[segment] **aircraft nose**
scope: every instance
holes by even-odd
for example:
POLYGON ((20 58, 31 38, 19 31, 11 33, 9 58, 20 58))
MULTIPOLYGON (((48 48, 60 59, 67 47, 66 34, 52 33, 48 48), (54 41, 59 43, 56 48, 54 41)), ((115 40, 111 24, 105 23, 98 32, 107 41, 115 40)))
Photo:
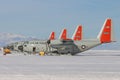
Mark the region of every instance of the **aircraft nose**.
POLYGON ((14 46, 12 45, 7 45, 9 46, 4 46, 7 48, 11 50, 14 50, 14 46))
POLYGON ((18 46, 18 49, 21 51, 23 51, 23 45, 19 45, 21 46, 18 46))

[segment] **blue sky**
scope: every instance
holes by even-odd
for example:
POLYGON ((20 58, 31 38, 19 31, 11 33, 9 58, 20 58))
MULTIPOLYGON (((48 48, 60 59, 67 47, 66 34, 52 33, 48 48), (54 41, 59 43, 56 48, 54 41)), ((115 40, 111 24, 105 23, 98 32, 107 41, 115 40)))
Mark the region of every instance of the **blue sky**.
POLYGON ((120 32, 120 0, 0 0, 0 32, 6 32, 11 33, 20 34, 31 37, 36 37, 42 39, 47 39, 50 33, 50 32, 55 31, 56 33, 57 38, 63 28, 67 28, 69 37, 71 37, 77 25, 82 24, 83 26, 84 39, 85 38, 96 38, 106 18, 112 18, 115 34, 118 40, 120 40, 120 36, 119 38, 120 32))

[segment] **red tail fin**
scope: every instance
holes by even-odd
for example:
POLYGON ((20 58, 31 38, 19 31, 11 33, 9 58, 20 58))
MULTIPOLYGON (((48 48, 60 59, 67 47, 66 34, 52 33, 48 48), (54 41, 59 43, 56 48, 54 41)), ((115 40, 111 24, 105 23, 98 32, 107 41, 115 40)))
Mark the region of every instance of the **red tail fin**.
POLYGON ((67 29, 63 29, 60 35, 59 39, 63 39, 66 40, 67 38, 67 29))
POLYGON ((108 43, 112 41, 113 40, 112 27, 112 20, 111 19, 107 19, 104 24, 98 36, 98 38, 99 38, 101 43, 108 43))
POLYGON ((78 41, 82 39, 82 25, 81 25, 77 27, 74 34, 73 35, 72 39, 76 41, 78 41))
POLYGON ((49 35, 49 40, 54 40, 55 38, 55 32, 51 32, 50 37, 49 35))

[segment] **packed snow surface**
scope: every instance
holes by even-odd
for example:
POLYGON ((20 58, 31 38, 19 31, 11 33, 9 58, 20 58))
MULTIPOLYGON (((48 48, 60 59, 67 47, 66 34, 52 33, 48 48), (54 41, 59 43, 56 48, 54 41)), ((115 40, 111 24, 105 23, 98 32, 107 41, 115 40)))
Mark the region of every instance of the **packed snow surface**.
POLYGON ((120 51, 102 50, 91 50, 86 52, 82 53, 77 54, 79 55, 73 56, 48 56, 30 55, 23 55, 23 53, 14 53, 4 56, 1 51, 0 56, 0 80, 120 80, 120 51))

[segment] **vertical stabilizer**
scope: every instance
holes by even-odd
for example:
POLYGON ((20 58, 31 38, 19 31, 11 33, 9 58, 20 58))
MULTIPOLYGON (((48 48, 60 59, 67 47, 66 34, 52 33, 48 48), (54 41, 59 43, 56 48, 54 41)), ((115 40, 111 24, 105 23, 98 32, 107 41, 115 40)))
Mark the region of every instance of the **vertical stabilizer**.
POLYGON ((63 29, 59 37, 59 39, 61 39, 66 40, 67 38, 67 29, 63 29))
POLYGON ((97 38, 99 39, 101 43, 109 43, 115 40, 113 40, 113 34, 112 25, 112 21, 109 17, 108 19, 105 20, 107 21, 105 21, 101 30, 97 38))
POLYGON ((50 37, 49 35, 49 40, 54 40, 55 38, 55 32, 51 32, 50 37))
POLYGON ((72 38, 74 41, 78 41, 82 39, 82 25, 81 25, 77 26, 77 27, 72 37, 72 38))

